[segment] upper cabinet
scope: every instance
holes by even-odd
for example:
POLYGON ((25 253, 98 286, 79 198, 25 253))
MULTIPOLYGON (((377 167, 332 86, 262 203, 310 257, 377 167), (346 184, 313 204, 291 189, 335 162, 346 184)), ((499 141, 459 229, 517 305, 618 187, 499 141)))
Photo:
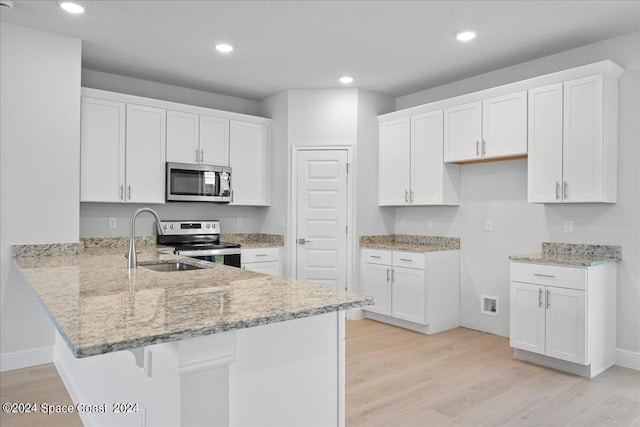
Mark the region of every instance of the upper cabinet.
POLYGON ((81 150, 81 202, 104 202, 160 203, 164 203, 165 125, 166 116, 165 110, 156 108, 87 97, 82 98, 81 150))
POLYGON ((458 197, 460 174, 459 165, 444 165, 443 160, 443 110, 430 112, 389 121, 381 121, 379 125, 379 206, 421 205, 458 205, 458 197))
POLYGON ((166 162, 195 163, 232 167, 231 183, 234 197, 232 204, 262 206, 269 205, 270 151, 270 119, 239 114, 93 89, 82 88, 81 132, 81 202, 92 202, 165 203, 165 189, 166 162))
POLYGON ((522 156, 527 155, 527 91, 521 91, 513 93, 464 104, 444 109, 444 140, 445 154, 444 158, 446 162, 466 162, 507 157, 522 156))
POLYGON ((617 195, 617 79, 603 73, 571 80, 530 90, 529 105, 528 201, 542 203, 591 203, 596 202, 615 203, 617 195))
POLYGON ((268 128, 265 124, 243 122, 231 120, 230 125, 230 144, 229 154, 232 171, 231 181, 232 191, 232 205, 268 206, 270 203, 270 144, 268 128))
POLYGON ((208 164, 223 166, 229 166, 229 120, 221 118, 175 111, 167 111, 167 161, 172 162, 208 164))

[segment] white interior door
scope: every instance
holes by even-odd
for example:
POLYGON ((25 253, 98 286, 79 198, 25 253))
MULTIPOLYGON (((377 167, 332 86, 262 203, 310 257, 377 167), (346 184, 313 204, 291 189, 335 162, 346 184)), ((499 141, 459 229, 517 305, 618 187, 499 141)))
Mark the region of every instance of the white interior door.
POLYGON ((345 291, 347 283, 347 221, 348 215, 347 172, 348 150, 335 150, 302 150, 298 151, 297 172, 297 201, 296 278, 302 280, 345 291))

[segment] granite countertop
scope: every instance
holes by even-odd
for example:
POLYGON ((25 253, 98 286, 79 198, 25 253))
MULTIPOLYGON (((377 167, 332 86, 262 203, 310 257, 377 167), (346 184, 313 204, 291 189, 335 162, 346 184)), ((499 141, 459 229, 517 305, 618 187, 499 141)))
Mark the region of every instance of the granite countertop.
POLYGON ((244 248, 276 247, 284 246, 284 236, 275 234, 253 233, 244 233, 240 234, 223 234, 219 237, 221 241, 231 243, 239 243, 244 248))
POLYGON ((412 235, 376 235, 372 236, 360 236, 360 246, 368 248, 397 250, 417 252, 429 252, 451 250, 458 250, 460 247, 460 239, 451 237, 412 235))
POLYGON ((555 243, 551 242, 542 242, 542 252, 533 254, 509 256, 509 259, 513 261, 570 266, 585 266, 585 267, 603 264, 621 262, 621 246, 612 246, 581 244, 555 243))
MULTIPOLYGON (((205 265, 206 269, 175 272, 157 272, 140 266, 136 269, 127 270, 123 247, 87 247, 82 254, 68 255, 66 246, 62 245, 64 255, 38 256, 37 250, 26 251, 32 256, 24 256, 24 248, 14 246, 15 262, 31 285, 52 321, 76 357, 84 357, 278 322, 373 304, 372 298, 336 290, 321 286, 258 273, 218 264, 161 253, 153 246, 145 247, 138 256, 139 264, 175 259, 180 259, 190 264, 205 265)), ((43 245, 45 252, 52 254, 51 245, 43 245)))

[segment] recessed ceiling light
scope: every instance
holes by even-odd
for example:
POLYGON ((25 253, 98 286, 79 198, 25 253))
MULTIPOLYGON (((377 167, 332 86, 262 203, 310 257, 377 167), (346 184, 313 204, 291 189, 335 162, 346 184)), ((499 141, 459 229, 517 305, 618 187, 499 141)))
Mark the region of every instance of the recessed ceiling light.
POLYGON ((462 30, 464 31, 457 32, 455 35, 456 39, 464 42, 469 41, 473 39, 477 36, 477 31, 473 30, 462 30))
POLYGON ((225 43, 217 43, 215 47, 219 52, 226 53, 232 52, 234 48, 232 45, 225 43))
POLYGON ((339 78, 339 82, 346 85, 352 83, 354 80, 354 78, 350 76, 343 76, 339 78))
POLYGON ((87 7, 84 3, 77 1, 73 1, 66 0, 62 1, 58 1, 58 5, 64 10, 69 13, 76 14, 81 14, 86 11, 87 7))

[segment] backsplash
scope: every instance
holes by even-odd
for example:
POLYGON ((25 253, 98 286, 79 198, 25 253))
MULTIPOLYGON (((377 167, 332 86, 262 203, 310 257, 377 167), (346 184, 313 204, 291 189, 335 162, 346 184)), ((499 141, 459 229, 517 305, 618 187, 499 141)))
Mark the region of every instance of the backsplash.
POLYGON ((592 245, 588 244, 558 243, 554 242, 542 242, 542 253, 549 255, 585 256, 590 257, 599 257, 615 259, 622 259, 622 250, 621 246, 592 245))

